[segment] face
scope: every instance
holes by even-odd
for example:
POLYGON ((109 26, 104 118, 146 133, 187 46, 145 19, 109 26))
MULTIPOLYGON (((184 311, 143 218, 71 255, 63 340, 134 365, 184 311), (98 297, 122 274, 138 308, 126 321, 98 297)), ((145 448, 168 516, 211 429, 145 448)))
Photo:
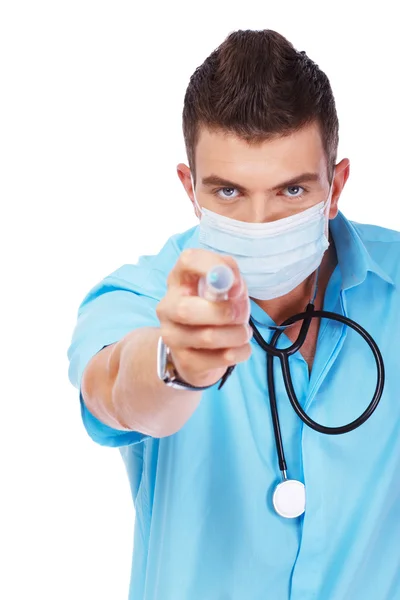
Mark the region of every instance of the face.
MULTIPOLYGON (((205 128, 201 129, 195 155, 196 169, 196 197, 199 205, 214 212, 240 221, 256 223, 269 222, 284 218, 303 211, 319 203, 327 200, 329 193, 329 185, 326 159, 321 137, 317 124, 311 124, 285 137, 277 137, 255 145, 251 145, 234 135, 220 131, 210 131, 205 128)), ((332 197, 329 215, 330 219, 336 218, 338 200, 349 174, 349 159, 343 159, 335 168, 332 197)), ((177 168, 178 174, 193 204, 197 217, 201 217, 195 204, 189 166, 180 163, 177 168)))

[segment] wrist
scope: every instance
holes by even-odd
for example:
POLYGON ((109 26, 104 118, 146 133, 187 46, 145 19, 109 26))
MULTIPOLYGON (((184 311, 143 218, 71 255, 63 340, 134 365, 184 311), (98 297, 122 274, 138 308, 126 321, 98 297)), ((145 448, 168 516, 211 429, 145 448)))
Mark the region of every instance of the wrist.
POLYGON ((234 368, 234 366, 228 367, 223 375, 211 384, 205 381, 203 385, 194 385, 186 380, 180 373, 175 363, 170 348, 163 342, 161 335, 158 341, 157 356, 157 370, 159 378, 167 385, 179 389, 189 389, 201 391, 212 387, 221 381, 218 390, 222 387, 234 368))

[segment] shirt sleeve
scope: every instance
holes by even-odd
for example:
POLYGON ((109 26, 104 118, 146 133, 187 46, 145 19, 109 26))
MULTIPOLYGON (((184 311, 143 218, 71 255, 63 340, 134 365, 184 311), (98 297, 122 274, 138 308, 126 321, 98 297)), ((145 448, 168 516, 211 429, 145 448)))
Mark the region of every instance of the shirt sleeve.
POLYGON ((99 420, 89 411, 84 402, 81 391, 81 383, 84 370, 91 358, 106 346, 117 342, 134 329, 147 326, 160 326, 156 313, 156 306, 166 291, 165 276, 162 272, 133 265, 125 265, 92 288, 83 300, 78 310, 77 321, 67 353, 69 362, 68 376, 71 383, 79 392, 81 416, 85 429, 92 440, 101 445, 115 447, 125 446, 142 442, 151 436, 138 432, 119 430, 110 427, 99 420))

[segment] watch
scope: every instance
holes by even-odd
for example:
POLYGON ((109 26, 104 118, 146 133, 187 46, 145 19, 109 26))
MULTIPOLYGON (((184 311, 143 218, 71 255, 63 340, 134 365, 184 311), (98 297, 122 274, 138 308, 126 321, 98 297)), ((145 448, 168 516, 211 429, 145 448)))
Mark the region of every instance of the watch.
MULTIPOLYGON (((163 381, 168 386, 176 389, 201 391, 213 387, 217 382, 208 386, 200 387, 194 386, 181 379, 173 362, 169 347, 165 343, 160 335, 158 342, 157 355, 157 372, 159 379, 163 381)), ((222 389, 221 388, 234 369, 235 365, 233 365, 228 367, 222 378, 218 389, 222 389)))

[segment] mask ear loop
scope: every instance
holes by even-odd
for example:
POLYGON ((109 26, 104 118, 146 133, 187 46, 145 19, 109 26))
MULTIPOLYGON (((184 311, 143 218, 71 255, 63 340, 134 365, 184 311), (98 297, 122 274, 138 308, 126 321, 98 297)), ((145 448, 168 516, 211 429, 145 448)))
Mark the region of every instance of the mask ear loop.
POLYGON ((192 184, 193 196, 195 205, 201 216, 202 214, 202 209, 199 204, 197 198, 195 190, 195 187, 194 180, 191 172, 190 175, 192 184))
MULTIPOLYGON (((325 204, 324 211, 327 224, 327 238, 329 235, 329 212, 331 203, 333 188, 333 178, 330 187, 328 196, 325 204)), ((318 289, 319 274, 320 270, 320 266, 318 266, 314 283, 313 290, 309 304, 311 304, 314 306, 318 289)))
POLYGON ((330 187, 329 192, 324 208, 324 214, 326 221, 326 227, 325 234, 328 239, 329 235, 329 213, 331 205, 332 196, 333 190, 333 183, 334 179, 333 178, 330 187))

